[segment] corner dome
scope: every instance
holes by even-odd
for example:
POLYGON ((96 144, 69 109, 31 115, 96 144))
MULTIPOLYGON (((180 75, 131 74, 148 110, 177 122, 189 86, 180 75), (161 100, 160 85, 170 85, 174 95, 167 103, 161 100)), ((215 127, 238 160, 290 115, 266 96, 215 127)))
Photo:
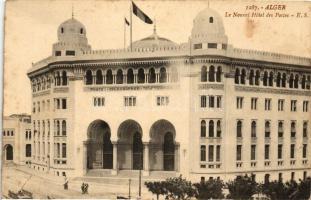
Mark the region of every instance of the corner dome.
POLYGON ((60 24, 58 28, 58 39, 60 40, 65 37, 68 36, 73 36, 86 37, 86 29, 84 25, 79 21, 74 18, 71 18, 60 24))
POLYGON ((198 41, 201 40, 204 42, 224 43, 226 44, 228 39, 227 38, 224 27, 221 15, 216 11, 212 9, 208 8, 205 9, 198 13, 193 22, 193 27, 192 29, 191 38, 198 41))
POLYGON ((154 29, 154 33, 151 35, 147 37, 140 40, 136 41, 132 43, 132 48, 150 48, 148 49, 163 47, 169 47, 176 46, 178 45, 174 42, 170 40, 163 37, 158 36, 156 32, 156 29, 154 29))

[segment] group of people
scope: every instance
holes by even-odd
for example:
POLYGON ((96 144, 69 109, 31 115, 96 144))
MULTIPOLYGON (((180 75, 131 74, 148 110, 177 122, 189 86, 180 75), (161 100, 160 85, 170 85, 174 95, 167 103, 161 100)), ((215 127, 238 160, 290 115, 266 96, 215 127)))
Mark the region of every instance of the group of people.
MULTIPOLYGON (((81 186, 82 195, 83 194, 87 194, 88 192, 88 187, 89 187, 88 183, 84 183, 84 181, 81 186)), ((68 190, 68 184, 69 182, 66 176, 64 176, 64 185, 63 183, 64 187, 64 190, 68 190)))

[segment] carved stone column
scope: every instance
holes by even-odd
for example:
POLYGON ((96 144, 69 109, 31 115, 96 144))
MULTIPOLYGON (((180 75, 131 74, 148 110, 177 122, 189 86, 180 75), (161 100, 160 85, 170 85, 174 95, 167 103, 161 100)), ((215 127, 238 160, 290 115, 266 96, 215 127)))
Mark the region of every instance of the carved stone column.
POLYGON ((118 159, 117 154, 118 156, 117 147, 117 142, 112 142, 113 146, 113 170, 111 172, 112 175, 117 175, 118 171, 118 162, 117 164, 118 159))
POLYGON ((143 163, 144 164, 143 171, 143 176, 149 176, 149 142, 144 142, 144 152, 143 156, 144 156, 143 160, 144 158, 143 163))

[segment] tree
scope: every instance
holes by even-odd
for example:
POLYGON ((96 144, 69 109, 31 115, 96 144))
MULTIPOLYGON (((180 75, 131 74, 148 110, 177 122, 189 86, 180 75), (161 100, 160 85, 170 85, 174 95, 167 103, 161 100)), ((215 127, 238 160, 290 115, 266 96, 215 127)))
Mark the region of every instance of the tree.
POLYGON ((158 200, 160 195, 162 195, 166 194, 165 185, 162 180, 161 182, 159 181, 155 181, 157 182, 145 182, 145 184, 149 191, 157 196, 157 200, 158 200))
POLYGON ((196 198, 201 199, 222 199, 224 198, 224 194, 222 192, 223 186, 224 188, 224 182, 219 179, 210 179, 207 181, 202 181, 199 183, 197 183, 193 184, 197 190, 197 193, 196 198))
POLYGON ((311 177, 309 177, 304 180, 300 180, 300 182, 295 189, 296 189, 290 196, 291 199, 297 199, 305 200, 311 197, 311 189, 310 191, 311 183, 311 177))
POLYGON ((234 199, 249 199, 255 194, 258 192, 258 184, 251 178, 246 175, 244 176, 237 176, 237 177, 234 181, 230 181, 226 184, 228 188, 229 192, 229 194, 227 197, 227 198, 234 199))
POLYGON ((261 192, 267 196, 272 200, 283 199, 289 199, 289 197, 287 189, 284 184, 280 181, 271 181, 273 182, 268 182, 261 185, 261 192))
POLYGON ((190 198, 195 196, 196 195, 196 191, 193 187, 191 182, 186 180, 187 179, 183 179, 181 175, 178 177, 168 178, 164 183, 165 190, 167 191, 167 196, 172 199, 185 200, 190 199, 190 198))

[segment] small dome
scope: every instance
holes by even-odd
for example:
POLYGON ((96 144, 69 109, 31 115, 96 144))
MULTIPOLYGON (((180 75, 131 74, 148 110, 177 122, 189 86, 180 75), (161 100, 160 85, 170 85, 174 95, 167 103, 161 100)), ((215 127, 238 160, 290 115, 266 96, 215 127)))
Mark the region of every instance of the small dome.
POLYGON ((218 34, 223 35, 226 33, 225 32, 222 19, 221 17, 216 11, 209 8, 202 10, 196 17, 195 16, 192 32, 192 36, 197 37, 200 35, 209 34, 218 34))
POLYGON ((154 33, 151 35, 147 37, 140 40, 136 41, 132 43, 132 48, 148 48, 153 49, 151 48, 165 47, 169 47, 176 46, 177 44, 170 40, 162 37, 159 37, 156 32, 156 30, 154 27, 154 33))
POLYGON ((62 23, 58 28, 58 39, 61 40, 61 38, 70 35, 82 36, 86 37, 86 29, 84 25, 80 22, 74 18, 71 18, 62 23))

